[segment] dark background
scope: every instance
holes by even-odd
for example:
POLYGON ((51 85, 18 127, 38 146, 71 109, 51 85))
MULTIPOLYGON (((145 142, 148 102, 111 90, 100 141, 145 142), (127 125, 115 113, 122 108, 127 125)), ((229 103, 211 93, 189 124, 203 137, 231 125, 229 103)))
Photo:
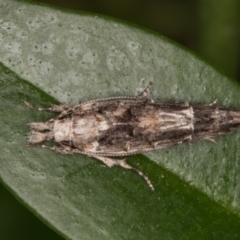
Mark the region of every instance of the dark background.
MULTIPOLYGON (((240 79, 239 61, 240 51, 240 0, 227 1, 205 0, 123 0, 119 1, 111 0, 80 0, 76 1, 72 0, 43 0, 38 2, 51 4, 57 6, 76 10, 92 12, 113 17, 134 23, 162 34, 194 51, 200 56, 218 69, 227 75, 238 80, 240 79)), ((52 240, 63 239, 47 227, 23 206, 0 184, 0 210, 1 214, 0 221, 0 239, 7 240, 23 239, 25 240, 32 239, 36 240, 41 239, 50 239, 52 240)))

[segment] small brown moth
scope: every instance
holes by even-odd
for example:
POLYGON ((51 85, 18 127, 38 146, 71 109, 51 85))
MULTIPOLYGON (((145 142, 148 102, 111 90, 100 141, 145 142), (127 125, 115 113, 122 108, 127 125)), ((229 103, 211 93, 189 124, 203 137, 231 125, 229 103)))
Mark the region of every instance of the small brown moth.
MULTIPOLYGON (((135 171, 144 178, 151 189, 155 190, 148 177, 141 171, 133 167, 126 162, 126 158, 122 159, 117 159, 113 157, 118 157, 131 155, 181 144, 201 140, 208 140, 213 141, 214 137, 228 133, 240 127, 240 111, 215 107, 216 101, 208 105, 189 105, 189 103, 163 102, 156 100, 148 99, 147 96, 153 83, 150 83, 143 93, 136 97, 126 97, 122 96, 88 101, 78 105, 73 106, 61 105, 55 105, 49 108, 36 108, 41 111, 46 110, 60 113, 57 117, 53 118, 46 122, 34 122, 29 124, 31 129, 28 141, 29 145, 37 144, 47 140, 58 143, 52 147, 45 145, 40 146, 44 148, 48 148, 60 153, 67 154, 81 153, 95 158, 101 161, 109 167, 116 165, 127 169, 131 169, 135 171)), ((32 108, 35 108, 26 101, 25 104, 32 108)))

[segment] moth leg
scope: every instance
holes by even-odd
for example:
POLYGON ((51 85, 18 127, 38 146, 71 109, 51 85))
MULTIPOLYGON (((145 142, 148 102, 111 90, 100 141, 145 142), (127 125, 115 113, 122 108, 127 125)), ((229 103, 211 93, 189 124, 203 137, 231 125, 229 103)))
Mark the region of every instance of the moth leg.
MULTIPOLYGON (((133 167, 127 163, 126 164, 126 159, 121 159, 121 160, 108 157, 101 156, 95 155, 90 155, 88 156, 93 157, 101 161, 109 167, 115 166, 113 165, 119 166, 125 169, 129 169, 133 170, 139 174, 140 176, 144 178, 151 190, 154 190, 154 187, 152 183, 148 177, 141 171, 138 169, 133 167)), ((40 145, 40 147, 53 150, 59 153, 66 154, 70 154, 79 153, 87 155, 83 152, 77 149, 74 149, 70 147, 66 146, 53 146, 53 147, 45 145, 40 145)))
POLYGON ((54 146, 40 145, 41 148, 49 149, 57 152, 63 154, 72 154, 75 152, 72 152, 72 148, 71 147, 63 146, 65 147, 61 146, 54 146))
POLYGON ((139 99, 144 98, 146 98, 149 93, 151 90, 152 86, 152 82, 150 82, 146 89, 140 94, 136 97, 139 99))
POLYGON ((218 99, 216 98, 214 101, 206 105, 209 106, 213 106, 217 103, 218 99))
POLYGON ((24 101, 24 104, 28 107, 32 109, 34 109, 40 111, 44 111, 59 112, 63 112, 65 110, 70 108, 69 106, 65 105, 52 105, 52 107, 46 108, 36 107, 29 103, 30 102, 24 101))
POLYGON ((154 187, 150 180, 143 172, 138 169, 133 167, 126 162, 126 159, 120 159, 122 160, 116 159, 115 159, 108 157, 101 156, 95 155, 90 155, 93 157, 101 161, 109 167, 115 166, 113 165, 119 166, 125 169, 129 169, 133 170, 139 174, 140 176, 144 178, 144 179, 147 183, 151 189, 152 190, 154 190, 154 187))
POLYGON ((205 138, 203 139, 211 142, 217 144, 217 143, 214 139, 210 138, 205 138))

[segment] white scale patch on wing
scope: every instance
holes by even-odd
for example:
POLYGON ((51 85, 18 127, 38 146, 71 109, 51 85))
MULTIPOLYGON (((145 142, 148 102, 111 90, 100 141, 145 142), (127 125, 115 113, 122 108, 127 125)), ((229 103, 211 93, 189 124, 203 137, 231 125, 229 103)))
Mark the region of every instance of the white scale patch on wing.
POLYGON ((55 141, 58 142, 64 141, 68 141, 72 139, 72 122, 70 118, 69 120, 65 120, 64 122, 60 120, 56 120, 54 123, 53 129, 54 137, 55 141))
POLYGON ((153 131, 165 132, 169 130, 177 129, 180 130, 193 130, 194 128, 193 119, 194 115, 192 107, 190 107, 184 110, 172 112, 168 112, 160 110, 156 112, 153 116, 145 116, 140 118, 139 127, 145 128, 145 131, 155 132, 153 131))
POLYGON ((81 135, 87 135, 87 136, 91 135, 92 137, 96 137, 100 135, 102 131, 108 130, 110 127, 106 120, 100 121, 96 121, 96 118, 94 117, 89 117, 86 119, 78 119, 74 127, 74 134, 81 135))
POLYGON ((192 130, 194 129, 193 119, 194 115, 193 108, 191 107, 187 108, 187 109, 170 113, 170 112, 159 111, 159 117, 160 131, 165 131, 170 129, 187 130, 187 129, 192 130))

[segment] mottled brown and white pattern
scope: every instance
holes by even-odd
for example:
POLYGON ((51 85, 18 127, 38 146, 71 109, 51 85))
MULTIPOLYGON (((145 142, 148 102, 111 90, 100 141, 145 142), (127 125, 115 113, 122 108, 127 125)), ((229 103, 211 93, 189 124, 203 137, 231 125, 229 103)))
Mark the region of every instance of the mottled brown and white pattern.
MULTIPOLYGON (((113 157, 125 156, 168 147, 194 141, 203 140, 212 140, 216 136, 225 134, 239 128, 240 124, 240 111, 226 109, 213 106, 210 104, 206 106, 190 105, 187 103, 171 103, 148 99, 146 97, 151 87, 151 83, 146 90, 138 97, 119 97, 100 99, 83 103, 72 107, 63 105, 45 109, 39 108, 39 110, 47 110, 56 112, 60 112, 60 115, 46 122, 30 123, 31 131, 29 137, 29 144, 37 144, 46 140, 56 141, 57 145, 53 147, 42 145, 41 146, 47 148, 51 148, 56 151, 65 154, 80 153, 94 157, 103 162, 110 167, 114 165, 118 165, 127 169, 132 169, 139 173, 147 182, 151 189, 154 189, 152 184, 148 177, 139 170, 126 163, 125 159, 114 159, 113 157)), ((32 107, 29 103, 25 102, 28 106, 32 107)))

